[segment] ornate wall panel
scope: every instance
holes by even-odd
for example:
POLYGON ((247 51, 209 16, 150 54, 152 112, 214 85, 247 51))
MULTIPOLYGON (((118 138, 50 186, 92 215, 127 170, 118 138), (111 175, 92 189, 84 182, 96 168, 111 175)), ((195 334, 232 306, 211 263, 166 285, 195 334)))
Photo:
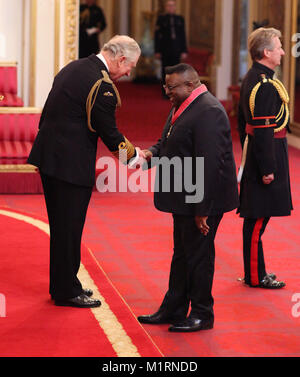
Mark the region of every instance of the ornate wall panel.
POLYGON ((78 58, 78 34, 79 12, 79 0, 66 0, 65 5, 65 65, 74 60, 78 58))
POLYGON ((215 19, 216 11, 215 0, 190 0, 190 16, 189 20, 190 26, 189 35, 190 41, 190 45, 194 47, 207 49, 213 52, 215 41, 215 19))

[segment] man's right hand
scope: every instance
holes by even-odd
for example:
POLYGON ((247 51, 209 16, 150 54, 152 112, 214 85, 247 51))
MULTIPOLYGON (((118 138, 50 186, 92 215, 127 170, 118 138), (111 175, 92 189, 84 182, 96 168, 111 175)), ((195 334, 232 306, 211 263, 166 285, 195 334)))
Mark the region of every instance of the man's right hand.
POLYGON ((153 156, 153 153, 149 150, 146 149, 146 150, 141 151, 144 153, 145 157, 145 158, 148 162, 153 156))

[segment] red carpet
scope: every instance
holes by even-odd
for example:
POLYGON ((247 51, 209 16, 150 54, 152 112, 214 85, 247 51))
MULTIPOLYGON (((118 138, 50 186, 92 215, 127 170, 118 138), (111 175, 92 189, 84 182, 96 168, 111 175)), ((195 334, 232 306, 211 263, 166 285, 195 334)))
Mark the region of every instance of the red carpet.
MULTIPOLYGON (((49 237, 40 230, 29 224, 0 214, 0 238, 1 252, 0 277, 1 275, 0 291, 5 299, 5 309, 2 302, 0 336, 0 356, 5 357, 95 357, 113 357, 117 355, 111 343, 97 321, 91 310, 57 307, 53 304, 48 295, 48 259, 49 237)), ((149 338, 101 270, 89 250, 83 247, 82 254, 82 260, 112 311, 117 314, 119 322, 123 327, 141 356, 158 356, 162 355, 149 338)), ((112 323, 112 332, 116 331, 112 323)))
MULTIPOLYGON (((300 356, 300 317, 295 314, 293 296, 299 292, 300 260, 299 254, 300 244, 299 234, 300 202, 300 151, 290 147, 290 164, 293 200, 295 209, 291 217, 271 219, 263 238, 267 271, 276 273, 288 285, 284 290, 276 291, 248 288, 236 280, 243 274, 242 253, 242 220, 233 212, 225 216, 218 231, 216 242, 216 269, 213 291, 215 302, 215 329, 192 334, 172 334, 167 331, 168 325, 144 327, 163 354, 168 357, 183 356, 197 357, 214 356, 251 356, 284 357, 300 356)), ((152 193, 110 193, 102 194, 94 192, 89 209, 83 240, 92 253, 84 252, 83 261, 99 289, 107 299, 114 313, 120 315, 119 321, 123 324, 127 322, 127 332, 134 341, 135 323, 127 320, 130 310, 136 315, 152 313, 157 309, 167 288, 169 270, 172 253, 172 229, 171 216, 154 210, 152 193), (116 291, 111 296, 107 291, 110 280, 127 304, 122 301, 116 291), (109 279, 104 285, 102 277, 106 275, 109 279), (119 309, 120 305, 125 311, 125 318, 119 309), (95 263, 94 256, 105 273, 95 263)), ((5 333, 14 334, 14 325, 28 325, 27 334, 37 329, 38 324, 32 324, 31 315, 41 326, 42 331, 31 336, 22 347, 16 346, 20 354, 26 354, 25 346, 38 343, 36 339, 50 333, 41 318, 48 318, 48 310, 52 316, 49 321, 53 331, 50 343, 58 342, 58 332, 65 336, 63 324, 72 316, 78 316, 77 311, 67 310, 57 313, 58 308, 51 306, 47 300, 47 272, 45 267, 41 266, 44 272, 36 272, 41 257, 38 243, 18 226, 17 237, 8 240, 1 226, 1 280, 0 292, 3 292, 3 272, 6 262, 10 267, 11 274, 6 271, 5 276, 12 277, 6 289, 11 289, 9 301, 16 295, 22 299, 22 294, 28 295, 28 276, 43 284, 43 290, 29 300, 37 312, 24 316, 24 311, 16 311, 14 318, 1 318, 1 339, 5 333), (13 272, 14 265, 18 266, 23 257, 26 264, 25 279, 20 272, 16 276, 13 272), (13 251, 5 254, 2 264, 2 237, 13 251), (13 322, 7 322, 8 330, 2 330, 2 325, 8 320, 13 322), (20 288, 17 293, 12 285, 20 288)), ((159 87, 145 88, 124 83, 120 87, 123 104, 119 114, 120 126, 128 138, 135 142, 141 142, 145 147, 151 145, 159 136, 169 109, 168 101, 161 99, 159 87)), ((43 196, 0 196, 0 206, 38 216, 46 217, 43 196)), ((97 337, 92 334, 88 345, 74 345, 79 354, 93 353, 102 338, 96 323, 97 337)), ((238 166, 241 152, 233 122, 234 152, 238 166)), ((74 340, 70 335, 70 342, 79 341, 80 336, 74 340)), ((95 320, 91 317, 86 322, 91 324, 95 320)), ((5 347, 0 344, 0 354, 5 347)), ((57 353, 62 352, 62 345, 57 353)), ((68 334, 73 331, 69 327, 68 334)))

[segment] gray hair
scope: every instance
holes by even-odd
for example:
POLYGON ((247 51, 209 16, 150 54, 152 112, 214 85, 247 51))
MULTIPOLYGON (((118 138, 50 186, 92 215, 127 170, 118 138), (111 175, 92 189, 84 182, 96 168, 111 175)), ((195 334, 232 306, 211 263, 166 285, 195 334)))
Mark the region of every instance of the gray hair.
POLYGON ((137 42, 133 39, 128 36, 124 35, 116 35, 103 46, 102 51, 104 52, 108 52, 114 60, 117 57, 124 56, 127 60, 132 61, 133 61, 141 54, 141 50, 137 42))
POLYGON ((248 41, 249 50, 251 57, 253 61, 263 59, 264 55, 264 51, 265 49, 273 51, 274 47, 274 43, 273 38, 278 36, 279 40, 282 36, 280 31, 274 28, 265 28, 261 27, 250 34, 248 41))

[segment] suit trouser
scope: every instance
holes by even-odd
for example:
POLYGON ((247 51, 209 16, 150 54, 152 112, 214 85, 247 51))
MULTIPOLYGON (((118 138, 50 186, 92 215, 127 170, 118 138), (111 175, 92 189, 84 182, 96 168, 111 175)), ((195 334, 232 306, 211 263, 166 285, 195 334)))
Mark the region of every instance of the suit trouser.
POLYGON ((77 276, 80 265, 81 255, 81 240, 86 214, 92 191, 92 187, 86 187, 74 185, 46 175, 41 172, 41 177, 42 181, 50 228, 50 287, 49 291, 53 299, 66 299, 76 297, 82 293, 82 286, 77 276))
POLYGON ((172 260, 169 281, 169 288, 159 309, 178 318, 185 318, 188 312, 190 302, 191 306, 190 317, 205 319, 209 319, 214 318, 212 289, 214 272, 215 254, 214 240, 218 227, 223 215, 209 217, 207 222, 210 227, 210 230, 207 236, 202 235, 196 225, 194 216, 173 215, 174 227, 174 252, 172 260))
POLYGON ((243 226, 243 257, 244 261, 245 283, 252 286, 257 286, 263 279, 266 275, 265 263, 264 258, 263 247, 261 238, 270 219, 269 217, 267 218, 261 218, 255 219, 245 218, 243 226))

